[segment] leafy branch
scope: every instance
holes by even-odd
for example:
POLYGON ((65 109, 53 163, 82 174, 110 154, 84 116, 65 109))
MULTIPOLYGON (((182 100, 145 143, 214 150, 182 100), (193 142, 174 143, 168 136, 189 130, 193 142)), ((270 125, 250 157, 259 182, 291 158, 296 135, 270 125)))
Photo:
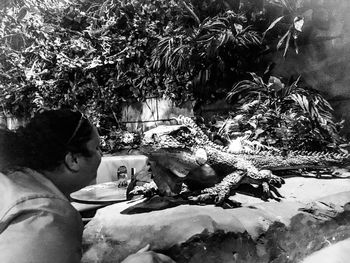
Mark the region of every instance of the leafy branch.
POLYGON ((236 105, 237 109, 230 119, 231 127, 226 127, 226 131, 239 132, 250 131, 251 135, 251 139, 256 140, 265 145, 280 148, 298 150, 317 150, 320 148, 327 148, 330 150, 338 151, 344 140, 339 133, 340 123, 336 123, 333 116, 333 109, 327 100, 317 91, 302 84, 301 78, 299 77, 288 85, 284 84, 281 80, 275 77, 270 77, 269 81, 265 83, 262 78, 251 72, 252 80, 245 80, 237 83, 227 95, 227 101, 236 105))

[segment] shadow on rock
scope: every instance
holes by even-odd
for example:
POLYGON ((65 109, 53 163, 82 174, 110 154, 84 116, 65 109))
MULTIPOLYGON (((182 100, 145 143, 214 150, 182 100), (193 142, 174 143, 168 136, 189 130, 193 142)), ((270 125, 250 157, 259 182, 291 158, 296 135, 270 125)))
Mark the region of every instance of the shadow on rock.
POLYGON ((211 233, 204 232, 193 237, 180 245, 173 246, 167 250, 162 252, 173 258, 178 263, 192 263, 199 262, 203 263, 236 262, 270 262, 274 263, 299 262, 312 253, 332 244, 339 242, 350 237, 350 211, 345 211, 332 216, 322 217, 317 216, 313 213, 299 213, 292 218, 289 226, 279 222, 274 222, 265 233, 254 241, 247 232, 239 233, 225 232, 221 230, 211 233))

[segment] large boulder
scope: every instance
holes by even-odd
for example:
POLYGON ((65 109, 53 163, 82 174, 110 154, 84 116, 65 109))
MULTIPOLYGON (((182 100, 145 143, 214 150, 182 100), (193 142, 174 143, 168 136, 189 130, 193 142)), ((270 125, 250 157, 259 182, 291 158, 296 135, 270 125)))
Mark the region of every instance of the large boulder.
POLYGON ((303 263, 345 263, 349 262, 350 240, 350 238, 344 240, 334 244, 330 244, 326 247, 316 252, 305 258, 302 262, 303 263))
POLYGON ((238 194, 234 196, 237 200, 244 200, 243 207, 232 209, 225 209, 211 205, 202 206, 192 205, 182 205, 162 210, 144 213, 128 214, 120 213, 143 200, 119 203, 98 210, 95 216, 86 226, 84 233, 84 251, 83 262, 87 263, 94 262, 119 262, 130 254, 149 244, 153 250, 169 255, 177 262, 288 262, 300 261, 308 255, 329 245, 350 238, 350 212, 344 211, 343 207, 350 199, 350 192, 344 190, 350 189, 350 181, 346 179, 317 180, 313 178, 290 178, 280 191, 287 197, 280 202, 263 202, 258 199, 238 194))

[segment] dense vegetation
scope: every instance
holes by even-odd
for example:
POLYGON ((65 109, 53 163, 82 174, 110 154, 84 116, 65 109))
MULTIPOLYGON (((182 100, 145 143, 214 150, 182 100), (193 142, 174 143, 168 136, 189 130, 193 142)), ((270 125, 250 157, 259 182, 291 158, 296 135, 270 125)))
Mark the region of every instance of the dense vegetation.
MULTIPOLYGON (((0 3, 0 103, 4 114, 26 117, 43 108, 62 107, 72 107, 83 111, 93 119, 97 125, 107 130, 118 125, 122 104, 145 100, 149 97, 167 97, 179 104, 192 99, 199 104, 227 97, 230 102, 237 105, 251 101, 234 101, 240 81, 249 81, 252 71, 263 78, 258 86, 251 82, 244 82, 248 86, 261 88, 263 95, 269 76, 269 61, 264 60, 264 54, 281 48, 283 57, 288 55, 288 49, 298 53, 298 38, 302 31, 304 20, 300 14, 307 8, 302 1, 272 0, 258 1, 218 0, 56 0, 7 0, 0 3)), ((301 104, 294 100, 299 106, 298 114, 309 120, 308 129, 317 128, 323 132, 316 132, 312 135, 314 142, 322 138, 322 145, 339 142, 336 129, 331 114, 332 108, 322 100, 322 111, 327 110, 324 115, 318 110, 311 115, 301 104)), ((315 96, 305 88, 300 95, 298 89, 293 93, 307 102, 314 101, 315 96)), ((271 112, 267 109, 273 104, 265 100, 258 105, 264 105, 263 114, 271 112)), ((250 119, 258 114, 251 111, 245 117, 250 119)), ((265 132, 265 136, 277 136, 275 132, 265 132)), ((288 108, 279 117, 287 118, 288 108)), ((294 103, 287 103, 291 108, 295 109, 294 103)), ((263 109, 254 109, 260 114, 263 109)), ((271 126, 274 130, 280 124, 271 126)), ((320 104, 314 103, 316 110, 320 104)))
MULTIPOLYGON (((79 108, 101 119, 110 117, 117 118, 121 103, 125 101, 143 100, 147 97, 164 95, 180 103, 185 100, 192 99, 206 100, 224 96, 234 82, 245 77, 248 71, 259 71, 259 52, 265 47, 262 42, 261 30, 256 27, 260 10, 252 7, 245 13, 237 9, 237 1, 199 1, 131 0, 124 1, 108 0, 103 1, 55 0, 6 0, 1 7, 0 55, 1 61, 0 73, 1 81, 0 100, 3 109, 17 116, 28 115, 40 108, 65 105, 79 108)), ((247 9, 249 0, 246 5, 241 7, 247 9)))

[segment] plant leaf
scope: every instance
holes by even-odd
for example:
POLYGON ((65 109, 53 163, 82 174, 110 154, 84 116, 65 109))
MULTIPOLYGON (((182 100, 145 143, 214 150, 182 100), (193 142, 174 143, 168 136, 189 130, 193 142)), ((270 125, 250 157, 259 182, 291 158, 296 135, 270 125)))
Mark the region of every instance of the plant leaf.
POLYGON ((269 26, 263 33, 263 38, 265 37, 266 33, 272 29, 274 27, 275 27, 276 24, 281 21, 284 17, 285 16, 280 16, 282 17, 279 17, 272 22, 269 26))

